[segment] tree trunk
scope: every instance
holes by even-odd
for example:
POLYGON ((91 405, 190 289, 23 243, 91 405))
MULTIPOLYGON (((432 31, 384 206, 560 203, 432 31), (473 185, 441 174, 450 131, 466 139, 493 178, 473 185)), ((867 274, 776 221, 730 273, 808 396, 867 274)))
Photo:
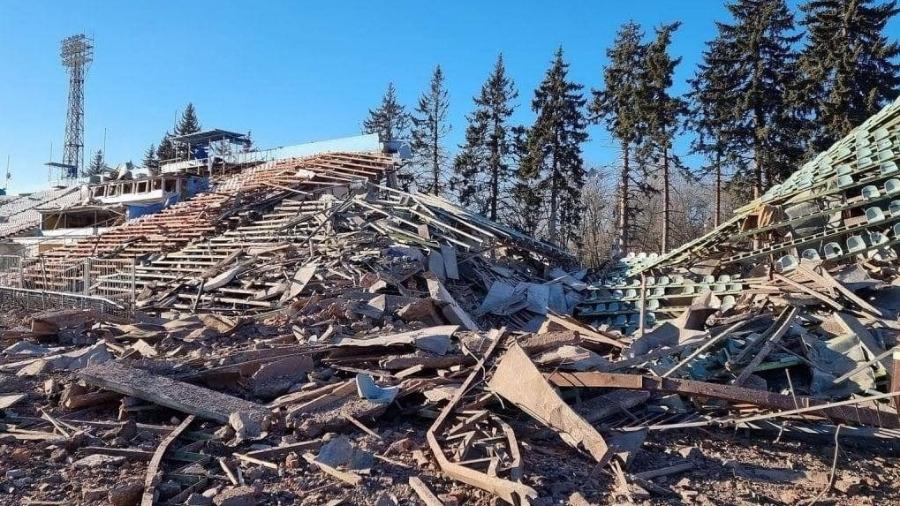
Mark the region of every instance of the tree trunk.
MULTIPOLYGON (((496 142, 496 134, 490 138, 495 139, 491 146, 490 165, 491 176, 490 189, 490 200, 489 204, 490 214, 490 218, 493 222, 498 220, 499 181, 500 160, 499 147, 496 142)), ((494 134, 498 129, 498 120, 494 116, 494 134)))
POLYGON ((765 122, 761 111, 757 108, 754 113, 754 156, 755 174, 754 189, 753 187, 754 198, 758 198, 762 195, 764 186, 763 181, 763 162, 762 164, 763 141, 760 134, 765 122))
POLYGON ((669 156, 668 149, 665 147, 663 154, 663 193, 664 203, 663 216, 661 253, 664 254, 668 251, 670 230, 669 228, 670 222, 671 205, 670 198, 669 156))
POLYGON ((558 216, 559 198, 558 194, 559 190, 557 183, 559 171, 557 156, 554 154, 552 170, 550 177, 551 181, 550 210, 550 214, 548 228, 548 239, 556 244, 563 245, 558 234, 558 216))
POLYGON ((623 151, 624 153, 623 164, 620 175, 618 202, 618 222, 617 226, 619 254, 623 256, 627 253, 629 239, 628 236, 628 219, 627 212, 629 181, 629 147, 627 143, 623 143, 623 151))
POLYGON ((722 180, 721 155, 721 150, 717 149, 715 165, 716 176, 715 187, 715 203, 714 226, 718 227, 721 221, 721 202, 722 180))
MULTIPOLYGON (((435 196, 439 195, 440 168, 439 165, 439 149, 438 126, 435 120, 432 143, 434 144, 431 146, 433 159, 432 158, 433 167, 432 165, 433 177, 433 187, 432 191, 435 196)), ((435 118, 437 113, 435 112, 435 118)))

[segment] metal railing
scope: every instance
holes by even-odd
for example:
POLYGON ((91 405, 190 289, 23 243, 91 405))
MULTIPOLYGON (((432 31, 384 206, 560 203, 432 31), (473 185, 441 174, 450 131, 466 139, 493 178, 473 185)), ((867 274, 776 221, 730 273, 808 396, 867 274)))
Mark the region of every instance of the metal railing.
POLYGON ((91 257, 64 264, 57 263, 47 264, 43 257, 24 257, 13 255, 0 255, 0 300, 6 301, 15 300, 30 309, 89 307, 105 312, 127 315, 133 313, 136 294, 135 276, 136 264, 135 259, 107 259, 91 257))

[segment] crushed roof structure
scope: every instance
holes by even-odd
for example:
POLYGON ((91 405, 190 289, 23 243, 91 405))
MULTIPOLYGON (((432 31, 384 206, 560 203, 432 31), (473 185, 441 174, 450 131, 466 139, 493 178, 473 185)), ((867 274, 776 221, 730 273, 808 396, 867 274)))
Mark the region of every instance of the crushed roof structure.
POLYGON ((869 256, 900 242, 900 214, 900 98, 868 119, 828 149, 806 163, 783 182, 772 187, 762 196, 736 211, 734 216, 711 232, 664 255, 635 262, 627 267, 629 276, 673 266, 692 264, 736 272, 767 260, 777 261, 780 269, 790 270, 802 258, 835 264, 862 254, 869 256))

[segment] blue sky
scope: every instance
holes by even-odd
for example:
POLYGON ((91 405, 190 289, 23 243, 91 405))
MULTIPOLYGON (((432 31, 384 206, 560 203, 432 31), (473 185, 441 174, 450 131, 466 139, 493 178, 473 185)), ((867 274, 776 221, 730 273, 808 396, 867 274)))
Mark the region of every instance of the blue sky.
MULTIPOLYGON (((428 81, 435 63, 443 66, 450 92, 452 132, 448 143, 454 148, 461 141, 473 99, 501 50, 520 93, 516 122, 531 122, 530 99, 557 46, 562 45, 571 64, 570 77, 589 88, 600 86, 606 50, 620 24, 632 18, 652 33, 652 26, 678 19, 685 23, 675 36, 673 52, 684 59, 677 72, 676 90, 683 92, 705 42, 715 34, 714 20, 727 19, 722 2, 715 0, 670 0, 538 2, 529 0, 484 2, 469 1, 215 2, 208 1, 152 2, 0 1, 0 168, 11 155, 11 192, 34 190, 46 183, 51 142, 54 158, 60 159, 67 98, 67 79, 58 57, 60 39, 82 31, 95 37, 95 58, 86 83, 86 154, 102 147, 105 128, 108 163, 140 159, 147 146, 158 141, 185 103, 194 102, 203 126, 252 132, 258 146, 269 147, 357 134, 368 108, 377 104, 388 82, 395 81, 400 97, 410 109, 428 81)), ((606 131, 594 126, 584 152, 590 165, 611 163, 618 154, 606 131)), ((896 21, 891 28, 896 37, 899 31, 896 21)))

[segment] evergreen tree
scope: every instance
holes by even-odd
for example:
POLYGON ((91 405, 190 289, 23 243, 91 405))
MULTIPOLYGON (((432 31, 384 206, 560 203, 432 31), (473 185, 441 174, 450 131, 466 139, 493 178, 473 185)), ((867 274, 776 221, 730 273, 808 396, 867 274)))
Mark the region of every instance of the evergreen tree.
POLYGON ((894 1, 875 5, 873 0, 810 0, 801 6, 804 16, 802 22, 808 31, 807 42, 800 57, 800 66, 804 75, 803 96, 811 116, 811 152, 824 150, 882 107, 900 92, 900 66, 896 61, 900 51, 900 45, 895 41, 889 40, 884 32, 889 19, 900 11, 894 1))
POLYGON ((621 145, 622 162, 618 177, 617 190, 617 217, 616 230, 617 244, 616 249, 619 254, 626 254, 629 244, 631 210, 629 203, 631 192, 633 150, 641 144, 645 127, 642 116, 642 71, 646 49, 642 42, 643 34, 639 25, 630 20, 620 28, 613 44, 606 52, 609 62, 604 71, 604 90, 593 90, 594 98, 590 109, 596 120, 604 122, 607 128, 621 145))
POLYGON ((520 169, 520 179, 536 191, 549 198, 547 229, 547 239, 565 246, 578 240, 577 233, 582 215, 580 193, 585 177, 581 146, 588 138, 586 131, 587 122, 583 110, 586 101, 581 91, 583 86, 568 80, 568 64, 564 60, 561 46, 556 52, 554 59, 543 80, 535 91, 532 107, 537 117, 528 134, 526 158, 520 169))
POLYGON ((377 133, 382 142, 386 142, 403 139, 409 126, 410 118, 403 105, 399 103, 393 83, 389 83, 388 87, 378 108, 369 110, 369 116, 363 123, 363 134, 377 133))
POLYGON ((180 118, 175 128, 176 135, 180 136, 199 132, 201 128, 195 109, 192 103, 188 103, 180 118))
POLYGON ((439 195, 443 189, 442 174, 447 158, 447 154, 442 142, 451 129, 447 119, 449 106, 448 93, 444 84, 444 77, 440 66, 435 66, 429 89, 420 97, 416 110, 417 114, 412 117, 413 127, 411 133, 410 147, 413 155, 413 163, 419 170, 416 180, 416 185, 419 190, 439 195))
POLYGON ((92 158, 90 163, 87 169, 85 169, 82 175, 84 177, 89 177, 99 175, 104 172, 106 168, 103 151, 101 150, 97 150, 92 158))
MULTIPOLYGON (((175 126, 175 136, 181 136, 199 132, 201 128, 195 109, 192 103, 188 103, 179 120, 175 126)), ((191 154, 187 145, 180 142, 174 146, 175 158, 182 160, 187 160, 191 158, 191 154)))
POLYGON ((723 45, 717 40, 708 43, 694 76, 689 82, 690 86, 689 98, 690 102, 690 110, 689 125, 696 135, 692 143, 692 153, 704 155, 710 163, 704 168, 704 172, 714 174, 714 190, 715 206, 713 218, 715 227, 721 223, 722 205, 723 175, 726 168, 734 164, 736 151, 734 134, 736 117, 734 107, 737 100, 737 85, 732 81, 736 74, 731 71, 731 63, 724 51, 723 45))
POLYGON ((647 130, 647 138, 642 155, 654 161, 659 167, 658 178, 662 187, 663 203, 663 216, 661 240, 662 253, 667 252, 670 244, 671 204, 671 178, 670 171, 673 166, 680 167, 680 162, 672 151, 673 140, 686 111, 686 105, 683 99, 671 95, 669 91, 673 83, 673 72, 682 58, 672 58, 669 53, 672 35, 681 24, 677 22, 660 26, 656 31, 656 39, 646 46, 643 69, 641 73, 641 108, 647 130))
POLYGON ((794 171, 804 149, 798 141, 802 136, 802 126, 791 90, 799 84, 797 56, 792 48, 801 36, 794 34, 794 19, 784 0, 737 0, 727 6, 733 18, 733 24, 718 23, 718 37, 714 44, 721 44, 726 58, 730 61, 728 81, 735 84, 737 92, 733 106, 736 117, 734 135, 737 145, 751 154, 753 170, 752 179, 754 195, 758 196, 766 189, 794 171))
POLYGON ((167 131, 157 147, 156 153, 158 162, 166 162, 174 160, 177 156, 174 144, 171 139, 171 134, 167 131))
POLYGON ((143 159, 142 164, 148 171, 149 175, 154 176, 158 176, 160 172, 160 167, 159 160, 157 157, 156 150, 155 146, 151 144, 146 151, 143 159))
POLYGON ((460 202, 495 221, 500 219, 510 203, 510 189, 515 178, 514 159, 516 155, 514 136, 509 120, 515 108, 514 101, 518 96, 513 81, 507 76, 502 54, 498 58, 491 73, 482 87, 478 96, 474 97, 475 110, 467 116, 468 124, 465 136, 465 141, 453 163, 454 175, 450 183, 460 202))

